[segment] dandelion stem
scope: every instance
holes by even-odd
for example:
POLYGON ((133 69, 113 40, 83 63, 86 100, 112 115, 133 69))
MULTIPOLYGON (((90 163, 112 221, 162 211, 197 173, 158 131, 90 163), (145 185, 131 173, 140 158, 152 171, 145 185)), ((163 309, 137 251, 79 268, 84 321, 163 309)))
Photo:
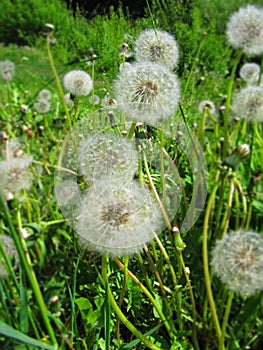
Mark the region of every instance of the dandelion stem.
MULTIPOLYGON (((155 309, 159 315, 172 341, 175 337, 171 329, 171 327, 167 320, 162 311, 155 300, 151 294, 147 289, 137 278, 129 269, 128 271, 128 275, 132 280, 142 291, 147 297, 152 304, 155 309)), ((120 267, 123 272, 124 270, 124 266, 117 257, 115 260, 116 264, 120 267)))
POLYGON ((0 194, 0 204, 2 208, 3 212, 8 224, 10 232, 16 246, 20 259, 22 265, 25 270, 26 274, 31 286, 38 304, 41 315, 51 340, 52 344, 57 347, 57 343, 54 331, 50 323, 47 310, 37 280, 31 263, 29 254, 27 248, 23 239, 20 239, 15 229, 9 212, 1 193, 0 194))
POLYGON ((69 130, 73 129, 72 128, 70 117, 66 103, 64 99, 64 95, 60 82, 55 66, 54 62, 50 48, 50 35, 47 35, 47 51, 49 60, 51 67, 56 83, 56 84, 60 98, 62 104, 67 118, 67 121, 69 130))
POLYGON ((219 345, 219 350, 223 350, 225 349, 224 345, 224 341, 226 332, 226 328, 228 323, 228 320, 230 312, 233 299, 234 295, 234 291, 230 291, 229 294, 228 298, 225 312, 222 325, 222 330, 219 345))
POLYGON ((232 69, 228 86, 226 103, 225 107, 224 116, 224 140, 223 153, 223 157, 224 159, 227 155, 229 146, 229 141, 228 137, 229 133, 229 122, 230 106, 231 102, 233 85, 235 78, 236 71, 241 58, 244 52, 240 51, 238 53, 232 69))
MULTIPOLYGON (((107 294, 111 305, 113 309, 117 316, 128 329, 135 335, 137 339, 141 340, 144 345, 148 348, 152 350, 162 350, 157 346, 155 345, 142 334, 127 318, 123 313, 118 305, 115 300, 111 291, 110 286, 108 282, 107 270, 108 264, 108 258, 105 256, 103 256, 102 261, 102 275, 104 283, 105 288, 107 288, 107 294)), ((121 264, 123 272, 125 270, 125 266, 119 262, 121 264)), ((115 261, 118 260, 116 257, 115 261)), ((129 275, 129 271, 128 269, 128 273, 129 275)))
POLYGON ((221 331, 214 300, 211 286, 211 282, 209 273, 208 250, 208 239, 209 219, 210 215, 215 198, 216 194, 219 184, 219 182, 217 182, 214 187, 212 191, 209 199, 207 205, 207 207, 204 220, 203 233, 203 248, 202 246, 203 254, 203 258, 204 272, 205 282, 207 293, 207 295, 212 315, 214 326, 218 339, 220 339, 221 335, 221 331))

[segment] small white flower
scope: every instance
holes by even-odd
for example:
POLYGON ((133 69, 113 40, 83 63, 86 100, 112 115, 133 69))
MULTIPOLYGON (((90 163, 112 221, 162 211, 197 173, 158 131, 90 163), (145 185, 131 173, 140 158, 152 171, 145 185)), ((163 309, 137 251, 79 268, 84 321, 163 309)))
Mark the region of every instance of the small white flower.
POLYGON ((212 259, 211 264, 215 271, 215 274, 221 277, 222 282, 227 284, 228 288, 243 295, 250 295, 255 293, 256 291, 263 290, 263 238, 260 234, 253 232, 247 232, 240 230, 226 235, 223 239, 217 242, 212 252, 212 259))
POLYGON ((177 109, 180 98, 180 84, 176 75, 169 69, 159 64, 148 62, 141 63, 135 63, 123 68, 120 72, 118 78, 114 85, 115 96, 119 108, 132 120, 153 124, 158 121, 166 119, 172 116, 177 109))
POLYGON ((263 54, 263 9, 252 5, 248 5, 245 7, 241 7, 238 11, 233 13, 227 25, 227 32, 226 32, 229 43, 236 49, 239 49, 249 56, 255 56, 263 54))
POLYGON ((135 182, 124 183, 121 181, 112 181, 109 178, 105 183, 100 181, 88 190, 83 199, 82 207, 80 213, 77 224, 77 231, 84 243, 84 248, 111 256, 122 256, 131 255, 141 250, 145 244, 149 243, 153 239, 154 235, 153 231, 158 231, 162 222, 160 211, 151 194, 148 189, 142 187, 135 182))
POLYGON ((150 30, 145 30, 141 33, 136 41, 135 46, 135 56, 137 61, 149 61, 157 63, 162 64, 170 68, 174 68, 178 61, 179 57, 179 52, 177 43, 173 36, 167 32, 159 30, 149 29, 150 30))
POLYGON ((89 74, 84 71, 78 70, 72 70, 65 75, 63 80, 65 89, 71 94, 74 96, 87 96, 90 92, 92 88, 93 84, 92 80, 89 74))

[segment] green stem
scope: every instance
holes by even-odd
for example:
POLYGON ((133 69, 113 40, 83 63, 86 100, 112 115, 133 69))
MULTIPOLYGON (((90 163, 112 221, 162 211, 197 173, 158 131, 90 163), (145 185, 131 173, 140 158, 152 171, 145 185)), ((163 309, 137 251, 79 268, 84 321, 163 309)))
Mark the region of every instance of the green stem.
POLYGON ((203 246, 202 248, 203 252, 203 256, 204 274, 208 300, 210 307, 213 321, 216 334, 219 340, 221 337, 221 331, 214 300, 211 285, 210 275, 209 272, 208 249, 208 241, 209 219, 212 208, 215 198, 219 183, 216 183, 213 189, 207 204, 207 207, 204 220, 203 231, 203 246))
MULTIPOLYGON (((151 294, 147 289, 137 278, 129 269, 128 271, 128 275, 132 280, 142 291, 147 297, 159 315, 161 320, 166 328, 171 340, 172 338, 172 341, 175 337, 171 329, 171 327, 163 313, 159 306, 151 294)), ((124 266, 117 257, 115 260, 116 264, 120 267, 123 272, 124 270, 124 266)))
POLYGON ((243 54, 243 52, 242 51, 238 52, 238 53, 232 69, 228 86, 227 93, 227 97, 225 106, 224 117, 224 140, 223 157, 224 159, 227 155, 229 146, 228 134, 229 136, 229 119, 230 109, 232 94, 233 85, 235 78, 237 67, 243 54))
MULTIPOLYGON (((107 272, 108 262, 108 258, 105 256, 103 256, 102 261, 102 275, 105 286, 106 289, 107 287, 107 292, 108 296, 111 306, 119 319, 120 319, 125 326, 130 330, 132 334, 134 334, 137 339, 141 340, 144 345, 149 349, 154 350, 162 350, 157 346, 155 345, 142 334, 127 318, 123 313, 118 305, 115 300, 111 291, 109 284, 107 283, 108 279, 107 272)), ((125 269, 124 265, 122 269, 125 269)))
POLYGON ((31 286, 37 302, 39 307, 40 313, 47 330, 50 338, 53 345, 57 347, 57 343, 56 339, 55 334, 49 320, 47 310, 34 272, 26 245, 23 239, 20 240, 19 236, 18 236, 13 224, 12 219, 9 212, 1 193, 0 195, 0 204, 2 208, 3 212, 8 224, 10 233, 13 239, 17 249, 20 259, 22 265, 25 270, 26 274, 31 286))
POLYGON ((67 104, 66 103, 64 99, 64 95, 57 72, 55 66, 53 58, 51 53, 50 46, 50 35, 47 35, 47 51, 49 60, 51 67, 56 83, 56 84, 60 98, 62 104, 67 118, 68 128, 70 131, 72 128, 72 126, 70 116, 68 112, 67 104))
POLYGON ((225 312, 222 325, 222 329, 219 346, 219 350, 223 350, 225 349, 224 345, 224 341, 226 332, 227 325, 232 303, 234 295, 234 292, 230 290, 228 298, 225 312))

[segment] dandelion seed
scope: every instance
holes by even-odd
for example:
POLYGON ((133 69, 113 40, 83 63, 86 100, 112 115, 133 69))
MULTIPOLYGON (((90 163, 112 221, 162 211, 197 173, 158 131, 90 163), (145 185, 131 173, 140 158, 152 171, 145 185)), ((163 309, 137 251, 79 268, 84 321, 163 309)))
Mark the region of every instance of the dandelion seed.
POLYGON ((140 187, 136 182, 128 182, 127 184, 120 181, 112 181, 110 179, 104 183, 100 182, 90 189, 84 197, 77 225, 77 231, 84 242, 84 247, 90 250, 111 256, 122 256, 131 255, 141 250, 143 246, 152 240, 154 236, 153 231, 158 231, 162 221, 159 209, 148 189, 140 187))
POLYGON ((146 62, 144 63, 134 63, 120 71, 118 79, 114 84, 115 96, 119 108, 132 120, 153 124, 158 121, 166 119, 172 116, 178 106, 180 98, 180 84, 177 76, 165 67, 155 63, 146 62))
POLYGON ((0 74, 1 78, 7 82, 10 82, 12 79, 14 75, 15 71, 15 67, 14 63, 8 60, 5 60, 0 62, 0 74))
POLYGON ((16 193, 23 189, 29 190, 31 186, 32 174, 30 171, 29 166, 31 165, 33 158, 29 156, 25 156, 17 158, 11 158, 4 161, 0 162, 0 189, 3 193, 7 192, 16 193))
POLYGON ((212 252, 212 259, 211 264, 215 271, 216 275, 220 276, 223 283, 225 283, 229 289, 237 292, 243 295, 251 295, 260 290, 263 290, 263 238, 260 234, 253 232, 246 232, 242 230, 234 232, 227 235, 221 240, 217 242, 212 252))
POLYGON ((63 80, 65 89, 74 96, 86 96, 90 93, 93 84, 90 75, 84 71, 78 70, 72 70, 65 75, 63 80))
POLYGON ((252 5, 248 5, 245 7, 240 8, 237 12, 233 13, 227 25, 227 32, 226 32, 229 43, 236 49, 239 49, 249 56, 255 56, 263 54, 263 9, 252 5))
POLYGON ((254 63, 245 63, 241 68, 239 73, 241 78, 247 83, 250 85, 257 84, 259 80, 260 74, 260 67, 258 64, 254 63))
POLYGON ((234 114, 238 117, 244 119, 248 121, 263 122, 263 87, 249 86, 240 90, 234 97, 232 105, 232 109, 234 114))
MULTIPOLYGON (((15 264, 18 260, 18 254, 13 240, 10 236, 4 235, 0 235, 0 244, 2 244, 2 247, 5 252, 6 255, 9 259, 14 258, 15 260, 15 264)), ((1 257, 0 260, 0 277, 7 277, 8 274, 6 269, 5 262, 3 257, 1 257)), ((14 265, 14 269, 15 267, 17 265, 14 265)))
POLYGON ((49 101, 51 99, 52 95, 50 91, 46 89, 44 89, 40 91, 38 95, 39 100, 43 100, 41 99, 49 101))
POLYGON ((157 63, 162 64, 170 68, 174 68, 178 61, 179 57, 179 51, 177 43, 173 36, 165 31, 150 29, 148 30, 144 30, 139 36, 135 43, 135 56, 137 61, 149 61, 157 63))
POLYGON ((34 103, 33 107, 36 111, 37 112, 40 114, 45 114, 49 112, 51 106, 48 100, 44 99, 40 99, 38 102, 34 103))
POLYGON ((132 179, 138 168, 138 159, 137 152, 134 147, 133 143, 129 140, 121 136, 113 134, 98 134, 87 139, 81 142, 79 150, 79 171, 81 175, 83 175, 86 180, 91 181, 101 179, 112 176, 115 178, 121 178, 132 179))

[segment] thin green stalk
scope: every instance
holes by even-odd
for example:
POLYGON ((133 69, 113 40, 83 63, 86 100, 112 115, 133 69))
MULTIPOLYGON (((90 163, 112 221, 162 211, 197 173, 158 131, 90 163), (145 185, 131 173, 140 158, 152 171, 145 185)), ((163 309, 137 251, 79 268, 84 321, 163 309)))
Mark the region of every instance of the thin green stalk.
MULTIPOLYGON (((154 350, 162 350, 157 346, 155 345, 142 334, 127 318, 123 313, 116 302, 111 291, 110 286, 108 282, 107 270, 108 264, 108 259, 105 255, 102 258, 102 275, 104 283, 104 287, 107 288, 107 293, 110 303, 110 304, 117 316, 122 322, 131 332, 138 339, 149 349, 154 350)), ((125 269, 123 265, 123 270, 125 269)))
POLYGON ((207 296, 209 303, 215 330, 218 338, 219 340, 221 337, 221 330, 217 314, 216 307, 213 296, 210 277, 209 271, 208 248, 208 234, 209 226, 208 226, 210 214, 212 209, 212 206, 214 202, 219 183, 216 183, 214 186, 207 204, 207 207, 204 220, 203 229, 203 243, 202 247, 203 253, 203 259, 204 273, 207 296))
POLYGON ((47 35, 47 51, 50 64, 52 70, 56 83, 56 84, 60 98, 62 104, 67 118, 68 128, 70 131, 72 128, 72 126, 70 116, 68 110, 67 105, 64 99, 64 94, 58 75, 55 66, 52 54, 51 55, 50 44, 50 35, 51 34, 47 35))
POLYGON ((243 53, 242 51, 241 51, 237 53, 237 56, 234 62, 234 64, 231 73, 227 91, 227 97, 225 106, 224 117, 224 140, 223 153, 223 157, 224 159, 227 155, 229 147, 229 141, 228 137, 229 133, 229 118, 231 102, 233 85, 235 78, 237 68, 243 53))
POLYGON ((199 347, 197 335, 196 320, 197 322, 197 313, 194 295, 193 290, 189 276, 189 274, 186 268, 183 257, 182 252, 180 252, 178 253, 179 257, 179 260, 183 270, 184 274, 189 290, 190 298, 192 306, 193 325, 192 330, 192 337, 194 345, 195 350, 199 350, 200 349, 199 347))
POLYGON ((223 350, 225 349, 224 344, 225 337, 226 331, 227 326, 230 312, 234 295, 234 291, 230 291, 229 294, 226 307, 224 316, 222 326, 222 330, 219 345, 219 350, 223 350))
MULTIPOLYGON (((128 276, 127 271, 128 270, 129 256, 125 257, 125 261, 124 266, 125 267, 124 272, 124 278, 122 286, 122 288, 119 299, 119 307, 121 310, 122 304, 124 300, 127 284, 127 280, 128 276)), ((116 337, 119 342, 120 342, 120 320, 121 319, 117 318, 117 327, 116 337)))
MULTIPOLYGON (((159 314, 160 318, 164 325, 169 335, 171 340, 172 340, 176 337, 175 336, 172 331, 170 325, 159 306, 151 294, 147 289, 137 278, 129 269, 128 271, 128 275, 132 280, 142 291, 147 297, 155 309, 158 314, 159 314)), ((120 267, 123 272, 124 270, 124 266, 120 261, 118 258, 113 259, 115 260, 116 264, 120 267)))
POLYGON ((161 200, 156 189, 151 176, 148 165, 145 153, 143 153, 143 158, 144 164, 146 171, 147 176, 150 183, 151 188, 158 203, 161 211, 163 215, 165 222, 169 230, 171 230, 172 229, 170 221, 165 209, 161 200))
POLYGON ((36 299, 42 318, 49 335, 51 341, 54 346, 58 346, 54 331, 49 321, 47 309, 45 304, 33 269, 28 251, 25 242, 18 236, 13 224, 12 219, 9 212, 1 193, 0 194, 0 204, 2 208, 3 213, 7 221, 10 233, 13 239, 17 249, 20 259, 22 265, 25 271, 36 299))

